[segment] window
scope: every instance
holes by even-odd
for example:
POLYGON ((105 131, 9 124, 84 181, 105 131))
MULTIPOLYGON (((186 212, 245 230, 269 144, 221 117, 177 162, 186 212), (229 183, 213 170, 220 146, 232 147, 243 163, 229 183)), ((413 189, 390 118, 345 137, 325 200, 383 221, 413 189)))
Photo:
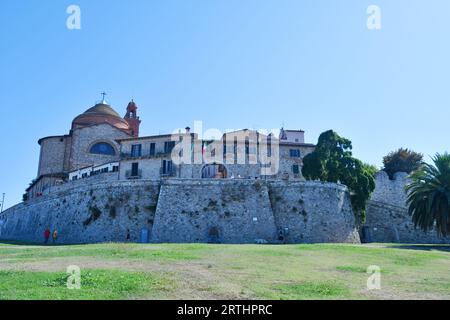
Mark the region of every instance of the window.
POLYGON ((150 156, 155 156, 156 150, 156 145, 155 143, 151 143, 150 146, 150 156))
POLYGON ((137 177, 139 174, 139 163, 132 163, 131 176, 133 177, 137 177))
POLYGON ((267 157, 272 157, 272 144, 270 139, 267 144, 267 157))
POLYGON ((294 174, 298 174, 300 173, 299 166, 298 164, 294 164, 293 167, 293 172, 294 174))
POLYGON ((164 151, 166 153, 171 153, 173 149, 175 146, 175 141, 167 141, 169 142, 165 142, 164 151))
POLYGON ((234 163, 237 164, 238 158, 238 146, 237 137, 235 137, 234 140, 233 150, 234 158, 234 163))
POLYGON ((170 160, 163 160, 163 164, 162 171, 163 174, 168 174, 172 173, 173 169, 173 162, 170 160))
POLYGON ((113 156, 116 155, 116 152, 113 146, 107 143, 103 142, 99 143, 98 143, 92 146, 90 150, 90 153, 95 154, 105 155, 109 155, 113 156))
POLYGON ((300 156, 300 150, 298 149, 291 149, 290 152, 290 157, 292 157, 299 158, 300 156))
POLYGON ((136 144, 138 145, 132 145, 131 150, 131 156, 134 157, 141 157, 142 145, 140 144, 136 144))
POLYGON ((245 140, 245 153, 247 157, 249 156, 250 152, 250 142, 248 137, 246 137, 245 140))
POLYGON ((119 170, 119 166, 113 166, 113 170, 111 171, 115 172, 118 172, 119 170))

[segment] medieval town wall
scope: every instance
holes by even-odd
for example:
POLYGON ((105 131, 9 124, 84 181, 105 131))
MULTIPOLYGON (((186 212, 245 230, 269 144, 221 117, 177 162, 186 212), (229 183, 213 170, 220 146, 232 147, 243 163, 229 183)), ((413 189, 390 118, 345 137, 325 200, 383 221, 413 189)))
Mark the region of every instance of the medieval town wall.
POLYGON ((142 228, 150 229, 153 223, 159 191, 159 182, 145 181, 120 181, 112 182, 105 182, 59 187, 48 194, 34 200, 17 205, 4 212, 0 217, 0 239, 30 242, 35 243, 42 243, 44 229, 50 226, 51 230, 57 229, 59 233, 58 243, 69 244, 105 242, 120 242, 125 241, 127 229, 130 229, 131 241, 138 241, 142 228))
POLYGON ((59 230, 59 243, 68 244, 125 241, 126 229, 130 229, 131 241, 139 241, 143 230, 148 230, 150 242, 170 242, 271 243, 361 242, 357 233, 346 187, 339 185, 316 182, 294 182, 241 179, 223 180, 180 179, 157 181, 146 180, 124 181, 96 181, 88 179, 56 187, 48 194, 8 209, 0 217, 0 239, 39 243, 43 241, 43 232, 46 227, 59 230))
POLYGON ((388 175, 385 171, 381 171, 376 174, 376 188, 366 208, 366 213, 365 234, 363 235, 364 241, 370 242, 393 243, 428 243, 432 244, 449 243, 450 239, 446 238, 440 238, 435 231, 428 232, 424 232, 419 228, 415 228, 410 215, 408 214, 407 203, 407 194, 405 188, 409 181, 407 173, 396 173, 393 180, 390 180, 388 175))
POLYGON ((340 185, 329 183, 306 181, 308 182, 279 181, 269 184, 270 197, 276 225, 278 230, 283 229, 287 243, 360 243, 360 238, 355 223, 355 217, 352 209, 347 187, 340 185))
POLYGON ((189 242, 246 243, 255 243, 259 238, 272 243, 276 237, 276 230, 273 213, 270 204, 267 185, 251 180, 168 180, 163 182, 155 218, 155 223, 152 233, 152 242, 189 242))

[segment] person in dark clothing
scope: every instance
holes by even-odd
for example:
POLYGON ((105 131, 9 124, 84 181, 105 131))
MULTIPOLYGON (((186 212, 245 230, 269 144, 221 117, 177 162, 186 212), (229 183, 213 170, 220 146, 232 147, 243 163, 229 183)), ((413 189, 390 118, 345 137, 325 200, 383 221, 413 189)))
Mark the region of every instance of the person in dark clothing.
POLYGON ((131 230, 127 229, 126 238, 126 242, 130 242, 131 238, 130 231, 131 230))
POLYGON ((50 228, 47 228, 44 232, 44 243, 47 244, 51 233, 50 228))

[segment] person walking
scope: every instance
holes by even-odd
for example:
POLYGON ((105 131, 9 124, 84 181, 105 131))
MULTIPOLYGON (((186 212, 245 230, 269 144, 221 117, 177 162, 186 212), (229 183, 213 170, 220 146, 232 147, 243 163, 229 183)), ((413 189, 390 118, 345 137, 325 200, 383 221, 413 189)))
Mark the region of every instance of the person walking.
POLYGON ((58 231, 55 229, 53 232, 52 236, 53 242, 53 244, 55 244, 57 240, 58 236, 58 231))
POLYGON ((48 244, 49 236, 50 238, 50 232, 51 234, 50 228, 46 228, 46 230, 44 232, 44 243, 47 244, 48 244))

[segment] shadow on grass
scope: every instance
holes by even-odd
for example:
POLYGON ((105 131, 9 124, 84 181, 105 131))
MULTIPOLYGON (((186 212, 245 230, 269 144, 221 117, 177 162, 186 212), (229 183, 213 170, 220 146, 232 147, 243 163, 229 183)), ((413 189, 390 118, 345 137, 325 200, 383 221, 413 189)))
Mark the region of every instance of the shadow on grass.
MULTIPOLYGON (((87 243, 69 244, 57 243, 53 243, 49 240, 48 244, 46 244, 42 242, 29 242, 17 241, 1 240, 0 238, 0 245, 7 245, 24 246, 28 246, 49 247, 55 247, 80 246, 84 245, 101 244, 110 244, 113 242, 94 243, 87 243)), ((125 245, 125 243, 134 244, 138 244, 140 243, 135 243, 123 242, 125 245)))
MULTIPOLYGON (((54 243, 50 243, 46 244, 42 242, 31 242, 17 241, 1 240, 0 238, 0 245, 4 244, 5 245, 24 246, 43 247, 62 247, 71 246, 75 246, 78 244, 68 244, 54 243)), ((77 245, 83 245, 81 243, 77 245)))
POLYGON ((407 250, 411 250, 430 251, 439 251, 450 252, 450 245, 422 245, 419 244, 415 245, 397 245, 389 246, 389 248, 403 249, 407 250))

